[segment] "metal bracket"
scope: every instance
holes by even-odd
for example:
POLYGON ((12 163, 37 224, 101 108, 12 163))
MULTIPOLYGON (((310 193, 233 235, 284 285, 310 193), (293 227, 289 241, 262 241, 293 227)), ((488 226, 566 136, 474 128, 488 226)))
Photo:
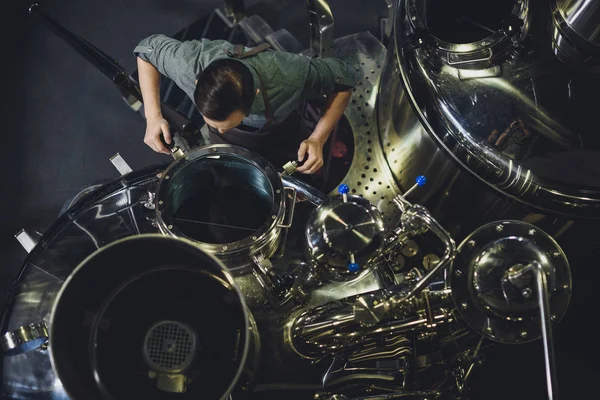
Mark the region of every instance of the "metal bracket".
POLYGON ((224 0, 225 5, 227 17, 232 18, 233 22, 237 23, 246 17, 246 13, 244 0, 224 0))
POLYGON ((133 171, 123 158, 121 157, 119 153, 118 153, 109 159, 122 176, 127 174, 133 171))
POLYGON ((38 242, 38 240, 34 239, 28 232, 23 229, 20 230, 20 231, 15 234, 15 238, 16 238, 27 253, 29 253, 34 249, 38 242))
POLYGON ((0 338, 0 345, 5 355, 10 356, 22 353, 45 346, 49 336, 47 324, 44 322, 22 326, 13 331, 4 333, 0 338))
POLYGON ((328 3, 326 0, 307 0, 310 24, 310 40, 312 52, 314 58, 323 58, 331 56, 331 49, 334 37, 334 18, 328 3))

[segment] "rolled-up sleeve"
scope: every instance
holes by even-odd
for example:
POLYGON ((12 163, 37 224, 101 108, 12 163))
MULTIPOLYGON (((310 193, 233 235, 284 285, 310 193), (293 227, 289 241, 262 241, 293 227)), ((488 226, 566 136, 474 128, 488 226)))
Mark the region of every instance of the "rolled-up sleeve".
POLYGON ((358 74, 351 64, 335 58, 325 58, 321 59, 311 59, 305 90, 305 98, 314 98, 323 95, 327 95, 336 92, 342 91, 356 86, 358 82, 358 74))
POLYGON ((133 54, 150 63, 162 74, 173 80, 178 72, 178 64, 176 61, 176 54, 182 43, 179 41, 162 34, 155 34, 143 39, 134 49, 133 54))

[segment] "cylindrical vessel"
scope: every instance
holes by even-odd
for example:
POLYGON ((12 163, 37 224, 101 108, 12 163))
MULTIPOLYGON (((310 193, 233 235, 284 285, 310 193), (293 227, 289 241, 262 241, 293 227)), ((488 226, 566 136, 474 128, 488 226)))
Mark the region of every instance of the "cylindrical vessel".
POLYGON ((593 73, 598 71, 600 59, 600 1, 594 0, 552 0, 553 39, 552 48, 557 57, 566 63, 586 69, 593 73))
POLYGON ((211 145, 191 151, 184 157, 174 162, 165 170, 158 185, 155 197, 158 227, 163 233, 192 240, 205 251, 225 261, 231 269, 247 264, 255 254, 268 258, 277 250, 285 217, 292 212, 293 203, 286 204, 286 191, 276 170, 268 161, 239 147, 227 145, 211 145))
POLYGON ((384 223, 381 214, 374 205, 362 197, 347 194, 334 196, 315 209, 309 216, 305 232, 308 259, 318 266, 322 274, 326 279, 341 280, 352 280, 370 271, 369 261, 377 255, 383 243, 384 223))
POLYGON ((98 250, 79 265, 66 281, 59 294, 51 315, 50 350, 52 365, 65 390, 72 399, 128 399, 132 398, 169 399, 176 393, 181 398, 225 399, 233 392, 251 384, 258 364, 259 339, 254 320, 241 294, 224 264, 189 241, 150 233, 119 240, 98 250))
POLYGON ((519 0, 500 0, 492 2, 461 0, 455 2, 399 0, 395 6, 394 33, 389 46, 378 98, 378 116, 381 143, 394 176, 404 190, 408 189, 419 174, 428 175, 428 185, 412 194, 410 201, 426 205, 443 225, 449 227, 457 240, 482 223, 510 217, 520 219, 530 212, 588 219, 600 219, 600 140, 586 128, 595 125, 595 107, 586 100, 599 84, 592 75, 573 70, 559 60, 551 50, 550 8, 548 3, 519 0))

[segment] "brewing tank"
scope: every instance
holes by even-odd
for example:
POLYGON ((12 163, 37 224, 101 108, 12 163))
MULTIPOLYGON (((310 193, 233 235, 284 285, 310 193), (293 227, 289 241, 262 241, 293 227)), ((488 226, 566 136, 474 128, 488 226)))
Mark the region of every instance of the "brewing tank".
POLYGON ((478 224, 506 216, 520 219, 533 213, 563 217, 567 219, 600 219, 600 137, 596 133, 597 103, 591 100, 600 88, 597 69, 599 12, 598 1, 559 1, 497 0, 490 2, 467 0, 444 1, 438 0, 400 0, 395 3, 392 34, 389 43, 378 98, 378 118, 380 141, 388 164, 401 189, 408 190, 418 175, 425 174, 429 179, 428 189, 414 194, 414 200, 427 205, 446 226, 456 226, 455 233, 470 222, 478 224))

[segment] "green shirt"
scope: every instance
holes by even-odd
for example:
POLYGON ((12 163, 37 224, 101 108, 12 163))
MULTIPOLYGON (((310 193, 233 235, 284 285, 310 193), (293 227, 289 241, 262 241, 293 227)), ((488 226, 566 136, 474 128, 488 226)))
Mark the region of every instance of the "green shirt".
MULTIPOLYGON (((300 104, 304 101, 353 87, 358 83, 358 74, 350 64, 335 58, 313 59, 300 55, 285 52, 265 51, 253 56, 239 61, 248 66, 254 78, 255 87, 260 88, 257 72, 262 77, 268 99, 276 120, 281 122, 300 104)), ((161 34, 156 34, 142 40, 134 49, 134 55, 150 63, 157 68, 159 72, 169 78, 193 100, 197 77, 212 61, 229 57, 224 50, 233 51, 235 45, 223 40, 193 40, 181 42, 161 34)), ((249 115, 242 121, 244 125, 259 128, 266 124, 264 100, 262 96, 255 96, 249 115)))

